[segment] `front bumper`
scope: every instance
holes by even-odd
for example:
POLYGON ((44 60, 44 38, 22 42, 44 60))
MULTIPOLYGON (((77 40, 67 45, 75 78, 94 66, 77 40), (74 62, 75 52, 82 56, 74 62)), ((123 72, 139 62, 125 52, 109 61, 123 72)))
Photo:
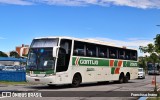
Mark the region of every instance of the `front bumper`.
POLYGON ((138 75, 138 78, 144 78, 144 76, 142 75, 138 75))
POLYGON ((27 82, 31 83, 44 84, 55 84, 55 76, 51 76, 39 77, 26 75, 26 78, 27 82))

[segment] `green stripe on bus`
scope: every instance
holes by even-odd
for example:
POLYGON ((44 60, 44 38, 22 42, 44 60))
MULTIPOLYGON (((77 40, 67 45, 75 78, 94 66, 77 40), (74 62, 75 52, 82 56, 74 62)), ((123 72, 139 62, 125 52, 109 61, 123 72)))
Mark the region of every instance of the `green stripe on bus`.
POLYGON ((111 74, 114 74, 115 68, 113 68, 115 67, 111 68, 111 74))
POLYGON ((127 67, 127 61, 123 61, 123 67, 127 67))
POLYGON ((118 66, 118 60, 115 60, 114 62, 114 66, 118 66))
POLYGON ((73 57, 72 60, 72 65, 81 66, 109 66, 109 60, 103 59, 89 58, 83 58, 73 57))
MULTIPOLYGON (((33 74, 53 74, 54 72, 54 70, 52 68, 51 70, 39 71, 33 71, 33 74)), ((28 70, 26 70, 26 73, 30 73, 30 71, 28 70)))
MULTIPOLYGON (((108 67, 109 65, 109 61, 112 59, 107 59, 101 58, 99 59, 95 58, 91 58, 77 57, 72 57, 72 65, 79 66, 103 66, 108 67)), ((122 65, 123 63, 123 67, 138 67, 138 62, 134 61, 123 61, 122 65)), ((118 65, 118 61, 119 61, 121 60, 116 60, 118 59, 114 60, 114 67, 117 67, 118 65)))
POLYGON ((76 65, 75 64, 76 57, 72 57, 72 65, 76 65))

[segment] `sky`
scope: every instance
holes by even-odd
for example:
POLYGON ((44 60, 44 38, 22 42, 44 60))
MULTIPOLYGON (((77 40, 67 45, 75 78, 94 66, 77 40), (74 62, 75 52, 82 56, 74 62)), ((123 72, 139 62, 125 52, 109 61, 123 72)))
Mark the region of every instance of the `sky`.
POLYGON ((139 46, 145 46, 149 43, 153 43, 154 42, 153 38, 155 38, 156 34, 160 34, 160 26, 155 26, 160 24, 160 0, 0 0, 0 51, 7 52, 14 50, 16 46, 19 46, 23 44, 30 44, 33 38, 37 37, 58 36, 68 36, 70 37, 95 39, 103 41, 111 42, 117 46, 125 46, 138 49, 139 46))

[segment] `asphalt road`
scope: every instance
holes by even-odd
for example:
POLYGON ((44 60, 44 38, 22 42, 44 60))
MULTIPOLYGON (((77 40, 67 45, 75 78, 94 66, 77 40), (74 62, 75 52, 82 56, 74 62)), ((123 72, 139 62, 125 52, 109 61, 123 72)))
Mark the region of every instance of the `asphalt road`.
MULTIPOLYGON (((35 98, 28 97, 28 98, 23 97, 23 98, 16 97, 6 98, 0 98, 0 99, 9 100, 45 100, 43 99, 52 100, 118 100, 136 100, 140 97, 132 97, 130 96, 132 92, 135 93, 139 93, 139 91, 147 92, 148 91, 153 91, 154 89, 154 85, 151 84, 153 76, 149 75, 151 76, 146 76, 146 78, 144 79, 140 79, 130 80, 129 83, 127 83, 119 84, 115 82, 103 83, 98 84, 96 83, 86 84, 82 84, 80 87, 76 88, 71 88, 71 87, 67 85, 61 86, 47 87, 49 86, 41 84, 31 85, 15 85, 17 86, 9 85, 10 86, 4 85, 0 85, 0 90, 3 91, 28 91, 32 93, 35 92, 35 93, 39 93, 37 96, 41 94, 42 95, 42 99, 41 97, 35 98)), ((157 76, 157 83, 159 89, 160 87, 160 76, 157 76)))

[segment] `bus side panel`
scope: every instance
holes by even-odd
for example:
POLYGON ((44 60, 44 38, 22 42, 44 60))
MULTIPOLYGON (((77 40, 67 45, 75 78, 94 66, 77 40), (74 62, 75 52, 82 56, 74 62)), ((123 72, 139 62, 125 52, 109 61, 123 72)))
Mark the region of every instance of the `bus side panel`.
POLYGON ((131 73, 130 74, 130 79, 134 79, 138 78, 138 68, 136 67, 124 67, 120 69, 120 72, 123 72, 126 77, 127 72, 131 73))
POLYGON ((131 71, 131 78, 129 79, 134 79, 138 78, 138 68, 137 67, 133 67, 133 69, 132 67, 130 73, 131 71))
POLYGON ((97 66, 98 73, 96 74, 97 78, 95 81, 100 81, 98 82, 103 81, 111 81, 118 80, 119 76, 120 75, 115 74, 111 74, 111 68, 109 67, 102 67, 98 68, 97 66))
POLYGON ((56 73, 56 79, 55 84, 70 84, 71 82, 70 78, 71 80, 71 76, 69 72, 68 74, 67 70, 66 72, 60 72, 56 73))

